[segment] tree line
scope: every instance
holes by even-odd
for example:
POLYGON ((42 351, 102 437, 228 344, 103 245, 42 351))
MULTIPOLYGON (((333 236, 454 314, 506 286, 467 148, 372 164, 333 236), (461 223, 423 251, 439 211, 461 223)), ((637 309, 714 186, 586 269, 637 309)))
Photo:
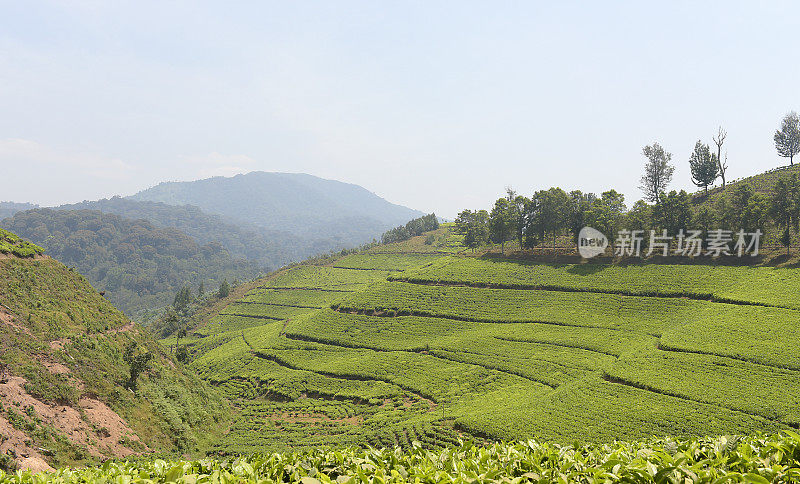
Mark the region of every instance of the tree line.
POLYGON ((411 220, 404 225, 399 226, 389 230, 382 234, 381 241, 384 244, 399 242, 407 240, 415 236, 419 236, 424 232, 435 230, 439 228, 439 223, 435 214, 432 213, 427 215, 411 220))
MULTIPOLYGON (((794 236, 800 229, 800 183, 796 173, 779 179, 768 193, 759 193, 748 183, 740 182, 714 200, 705 199, 698 204, 687 191, 668 190, 675 168, 671 163, 672 155, 656 142, 641 150, 646 160, 640 187, 645 197, 627 208, 623 194, 611 189, 598 195, 575 190, 568 192, 558 187, 537 191, 530 197, 526 197, 509 188, 505 196, 497 199, 491 210, 463 210, 455 220, 456 230, 464 236, 464 244, 473 250, 489 243, 500 244, 502 254, 508 241, 516 241, 520 248, 529 248, 541 245, 551 245, 555 251, 559 237, 570 236, 574 244, 582 227, 590 226, 604 233, 612 243, 620 230, 664 231, 674 234, 683 229, 700 229, 705 236, 713 229, 754 232, 758 231, 777 240, 788 249, 794 236)), ((721 177, 723 190, 726 186, 727 156, 722 156, 722 148, 728 135, 721 126, 712 138, 716 152, 707 144, 697 141, 688 161, 690 166, 693 183, 708 194, 708 187, 721 177)), ((788 158, 793 166, 793 156, 800 152, 800 117, 794 112, 787 114, 773 138, 779 155, 788 158)))

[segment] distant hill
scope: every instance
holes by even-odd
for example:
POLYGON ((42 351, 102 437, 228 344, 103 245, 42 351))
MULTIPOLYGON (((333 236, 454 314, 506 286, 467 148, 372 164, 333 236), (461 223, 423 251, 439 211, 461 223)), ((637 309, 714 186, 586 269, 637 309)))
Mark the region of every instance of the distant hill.
POLYGON ((173 182, 163 183, 128 197, 132 200, 161 202, 172 205, 195 205, 206 211, 271 230, 285 231, 304 238, 327 239, 342 246, 353 246, 379 238, 382 232, 425 214, 418 211, 391 203, 357 185, 319 178, 305 174, 253 172, 232 177, 219 177, 189 182, 173 182))
POLYGON ((135 220, 91 210, 68 210, 36 209, 18 213, 2 222, 3 227, 45 248, 49 255, 77 268, 82 273, 117 306, 133 318, 146 319, 154 310, 171 304, 176 293, 185 285, 191 286, 195 293, 201 281, 209 291, 216 289, 222 280, 249 280, 262 271, 255 263, 235 258, 217 241, 201 245, 181 231, 173 228, 159 228, 145 220, 135 220))
POLYGON ((84 277, 49 257, 21 258, 3 254, 0 258, 0 469, 10 470, 18 466, 36 469, 69 465, 78 466, 111 458, 120 458, 150 450, 173 453, 195 453, 220 436, 218 427, 229 417, 226 402, 171 358, 147 332, 131 322, 107 300, 95 291, 84 277), (150 355, 146 368, 131 386, 129 364, 139 355, 150 355))
POLYGON ((284 231, 274 231, 243 222, 229 223, 222 216, 208 213, 195 206, 189 205, 169 205, 161 202, 139 201, 118 197, 59 206, 59 210, 77 210, 86 209, 115 214, 130 219, 144 219, 159 227, 170 227, 178 229, 191 237, 199 244, 219 242, 235 257, 248 259, 254 261, 268 269, 276 268, 291 262, 300 260, 331 248, 326 241, 304 239, 284 231))
POLYGON ((0 220, 12 216, 16 213, 21 211, 33 209, 38 207, 38 205, 27 203, 5 202, 0 202, 0 220))

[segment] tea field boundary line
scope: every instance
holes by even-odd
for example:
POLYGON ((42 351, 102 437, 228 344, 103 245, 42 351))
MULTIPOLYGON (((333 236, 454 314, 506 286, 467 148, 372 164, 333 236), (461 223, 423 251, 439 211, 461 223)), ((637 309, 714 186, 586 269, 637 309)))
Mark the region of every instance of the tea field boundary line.
POLYGON ((564 343, 557 343, 542 341, 519 339, 511 337, 497 336, 496 335, 491 337, 502 341, 522 343, 538 344, 583 350, 596 353, 614 357, 618 359, 621 356, 618 354, 592 349, 584 346, 563 344, 564 343))
POLYGON ((707 351, 673 347, 664 345, 660 340, 657 346, 657 350, 668 352, 683 353, 703 355, 729 359, 737 361, 762 366, 775 369, 786 370, 800 372, 800 367, 794 366, 773 364, 757 361, 743 357, 728 355, 707 351))
POLYGON ((287 318, 282 318, 269 316, 259 315, 252 315, 237 313, 219 313, 220 316, 230 316, 243 317, 255 319, 261 319, 278 321, 282 321, 287 318))
POLYGON ((564 327, 595 329, 601 329, 625 332, 659 338, 662 334, 650 333, 623 328, 592 325, 583 325, 560 322, 541 320, 511 321, 492 320, 483 318, 473 318, 450 315, 439 315, 423 311, 409 311, 402 314, 396 311, 395 315, 386 314, 390 309, 385 309, 382 314, 368 314, 361 309, 345 307, 333 304, 330 309, 343 314, 358 315, 393 318, 408 316, 423 318, 440 319, 486 324, 497 324, 501 325, 510 324, 540 324, 564 327))
MULTIPOLYGON (((557 385, 513 372, 483 365, 477 363, 473 363, 456 360, 429 353, 423 353, 423 351, 430 351, 419 348, 415 349, 406 349, 390 350, 362 345, 353 345, 349 346, 322 338, 317 338, 305 335, 284 333, 284 337, 291 340, 310 342, 346 349, 362 349, 382 353, 403 352, 424 355, 443 360, 482 368, 486 370, 494 371, 514 376, 545 385, 553 389, 557 388, 557 385)), ((531 358, 530 359, 544 362, 567 368, 578 369, 586 369, 584 368, 577 368, 541 359, 531 358)), ((448 350, 443 347, 438 349, 458 354, 459 350, 448 350)), ((480 353, 472 353, 478 356, 488 356, 480 353)))
POLYGON ((250 349, 250 353, 259 358, 274 362, 281 366, 298 371, 305 371, 323 376, 329 378, 335 378, 354 381, 378 381, 395 386, 416 396, 421 399, 437 404, 436 398, 431 397, 427 397, 417 390, 406 388, 402 385, 386 380, 370 377, 366 377, 362 375, 353 375, 349 378, 341 375, 313 370, 306 369, 297 367, 274 355, 267 355, 254 348, 245 336, 244 331, 242 331, 241 336, 243 340, 250 349))
POLYGON ((258 358, 273 362, 283 367, 297 371, 303 371, 316 374, 328 378, 352 381, 371 381, 384 383, 394 386, 423 400, 436 404, 440 403, 434 397, 424 394, 420 391, 399 383, 387 379, 383 379, 356 374, 343 374, 310 369, 299 367, 288 362, 276 355, 269 354, 259 350, 251 349, 251 354, 258 358))
MULTIPOLYGON (((256 286, 248 295, 252 294, 257 289, 282 291, 287 290, 291 291, 294 290, 320 291, 325 292, 354 293, 359 291, 353 290, 335 289, 328 287, 313 287, 291 286, 256 286)), ((344 285, 343 283, 338 285, 344 285)))
POLYGON ((414 256, 452 256, 458 252, 436 251, 431 251, 427 252, 421 251, 397 251, 393 252, 389 251, 368 251, 363 253, 363 255, 391 255, 414 256))
POLYGON ((368 268, 352 267, 332 265, 331 268, 349 270, 369 271, 390 272, 402 272, 408 269, 384 268, 368 268))
POLYGON ((709 293, 676 292, 665 292, 657 293, 642 291, 606 290, 595 288, 584 288, 554 285, 509 284, 444 281, 438 281, 415 278, 404 278, 390 277, 389 282, 401 282, 425 286, 481 288, 507 290, 544 291, 574 293, 588 293, 638 297, 644 297, 668 299, 685 299, 710 302, 720 304, 763 307, 790 310, 800 312, 799 308, 762 302, 741 300, 716 296, 709 293))
POLYGON ((610 375, 603 370, 602 379, 608 383, 617 384, 660 395, 719 408, 741 414, 775 423, 785 427, 797 429, 799 425, 785 422, 778 419, 771 418, 757 413, 753 413, 719 404, 689 397, 681 394, 651 387, 647 385, 636 383, 620 377, 610 375))
POLYGON ((327 306, 310 306, 298 305, 279 303, 270 302, 254 301, 246 301, 238 300, 231 303, 231 305, 240 304, 246 304, 261 305, 274 306, 295 308, 308 309, 325 309, 327 306))
MULTIPOLYGON (((525 357, 524 360, 528 360, 542 362, 568 369, 577 370, 594 371, 598 371, 598 368, 592 368, 584 366, 578 366, 555 362, 547 359, 532 357, 525 357)), ((451 349, 440 347, 438 348, 433 348, 428 351, 443 351, 456 354, 461 353, 484 357, 490 357, 491 355, 460 349, 451 349)), ((452 361, 457 361, 447 358, 442 358, 452 361)), ((516 373, 510 372, 508 372, 514 374, 516 373)))

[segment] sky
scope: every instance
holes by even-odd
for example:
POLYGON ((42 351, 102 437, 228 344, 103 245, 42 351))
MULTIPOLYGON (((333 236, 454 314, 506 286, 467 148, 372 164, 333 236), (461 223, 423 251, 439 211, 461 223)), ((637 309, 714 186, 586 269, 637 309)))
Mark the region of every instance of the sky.
POLYGON ((697 140, 709 143, 721 124, 727 131, 728 179, 736 179, 788 163, 777 155, 771 138, 786 113, 800 110, 800 2, 695 2, 376 1, 218 2, 77 0, 45 2, 0 0, 0 200, 53 205, 134 193, 163 181, 190 180, 255 171, 301 172, 361 185, 389 201, 452 218, 463 208, 489 208, 509 185, 524 195, 552 186, 598 193, 613 188, 624 193, 629 206, 641 197, 642 147, 657 141, 672 153, 676 169, 672 188, 692 189, 687 160, 697 140))

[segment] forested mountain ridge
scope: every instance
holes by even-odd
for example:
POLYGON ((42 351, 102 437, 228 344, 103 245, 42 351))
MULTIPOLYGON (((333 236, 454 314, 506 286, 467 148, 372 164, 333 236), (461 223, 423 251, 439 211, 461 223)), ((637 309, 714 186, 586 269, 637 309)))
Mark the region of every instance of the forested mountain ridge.
POLYGON ((262 272, 254 263, 234 258, 218 241, 201 245, 179 230, 172 228, 159 228, 145 220, 131 220, 117 215, 88 210, 68 210, 36 209, 18 213, 2 222, 4 227, 45 248, 48 255, 76 267, 117 306, 131 316, 146 319, 149 312, 170 304, 178 291, 185 286, 197 287, 201 283, 210 288, 218 286, 222 280, 248 280, 262 272))
POLYGON ((196 453, 219 434, 219 428, 228 418, 227 406, 223 400, 165 353, 149 333, 133 323, 92 288, 84 277, 50 257, 24 258, 8 255, 0 258, 0 470, 12 470, 18 466, 36 469, 68 465, 75 466, 150 451, 196 453))
POLYGON ((360 186, 316 177, 306 174, 254 172, 232 177, 217 177, 189 182, 166 182, 128 197, 133 200, 158 201, 173 205, 192 204, 206 211, 269 229, 285 231, 307 238, 327 238, 343 246, 357 245, 379 237, 384 231, 424 214, 418 211, 390 203, 360 186))
POLYGON ((3 201, 5 202, 0 202, 0 220, 2 220, 13 215, 18 212, 32 209, 40 207, 35 204, 27 203, 7 202, 3 201))
POLYGON ((144 219, 159 227, 172 227, 180 230, 201 245, 219 241, 234 257, 249 259, 267 268, 276 268, 293 261, 297 261, 331 248, 321 241, 303 239, 284 231, 272 231, 243 222, 231 223, 219 215, 208 213, 193 205, 169 205, 163 202, 139 201, 116 196, 111 198, 58 206, 59 210, 73 210, 86 209, 115 214, 130 219, 144 219))

